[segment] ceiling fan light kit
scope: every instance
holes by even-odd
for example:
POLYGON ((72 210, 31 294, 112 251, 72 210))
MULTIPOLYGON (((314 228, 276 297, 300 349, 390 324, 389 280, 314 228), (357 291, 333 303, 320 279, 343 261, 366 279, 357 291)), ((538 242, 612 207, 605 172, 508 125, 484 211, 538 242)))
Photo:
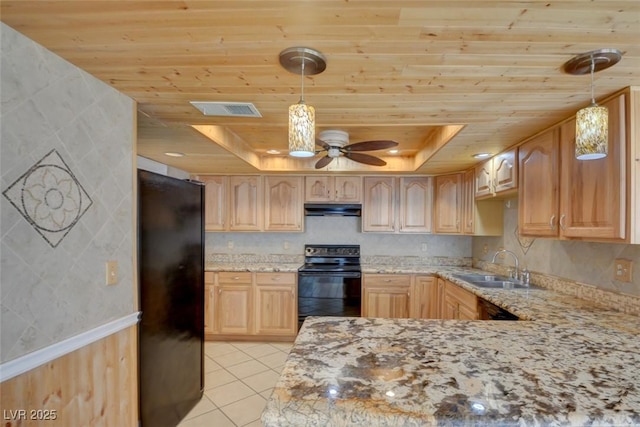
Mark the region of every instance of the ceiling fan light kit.
POLYGON ((580 160, 591 160, 606 157, 608 150, 608 108, 596 104, 594 96, 594 82, 593 77, 594 73, 608 68, 619 62, 622 56, 621 52, 616 49, 600 49, 581 54, 564 63, 564 71, 569 74, 576 75, 583 75, 589 73, 591 77, 591 105, 578 111, 576 115, 576 122, 575 157, 580 160))
POLYGON ((305 75, 314 75, 323 72, 326 68, 326 61, 324 57, 320 52, 310 48, 302 47, 291 47, 280 52, 279 59, 281 66, 292 73, 296 73, 301 75, 301 96, 299 102, 289 107, 289 120, 288 133, 289 155, 296 157, 311 157, 315 155, 315 109, 311 106, 306 105, 304 99, 304 79, 305 75))

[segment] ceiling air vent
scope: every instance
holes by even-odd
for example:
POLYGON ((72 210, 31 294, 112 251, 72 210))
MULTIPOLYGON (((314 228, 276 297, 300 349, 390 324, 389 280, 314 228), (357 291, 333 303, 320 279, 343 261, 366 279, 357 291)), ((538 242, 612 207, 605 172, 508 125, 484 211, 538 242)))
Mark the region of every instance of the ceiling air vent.
POLYGON ((208 102, 190 101, 191 104, 207 116, 224 116, 247 117, 262 117, 260 113, 252 103, 228 102, 208 102))

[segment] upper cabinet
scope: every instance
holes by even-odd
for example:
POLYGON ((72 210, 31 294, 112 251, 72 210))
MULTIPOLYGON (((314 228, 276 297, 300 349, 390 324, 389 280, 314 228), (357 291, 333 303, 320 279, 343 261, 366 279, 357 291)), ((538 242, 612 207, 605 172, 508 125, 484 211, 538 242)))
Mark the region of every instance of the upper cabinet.
POLYGON ((364 177, 364 200, 362 212, 362 227, 363 231, 392 232, 396 230, 396 216, 395 211, 396 201, 396 190, 395 186, 396 178, 388 176, 380 177, 364 177))
POLYGON ((262 195, 261 186, 262 180, 260 176, 231 176, 229 179, 229 191, 230 219, 229 230, 234 231, 260 231, 262 228, 262 195))
POLYGON ((457 234, 462 233, 463 193, 463 174, 457 173, 458 174, 443 175, 435 177, 435 198, 434 221, 434 230, 436 233, 457 234))
POLYGON ((305 179, 305 202, 344 203, 361 203, 362 199, 362 178, 359 176, 307 176, 305 179))
POLYGON ((399 227, 399 232, 430 233, 432 230, 433 183, 432 177, 402 177, 400 180, 399 227))
POLYGON ((265 231, 302 231, 303 227, 303 204, 302 200, 303 194, 303 178, 298 176, 273 176, 269 175, 264 177, 265 184, 264 199, 264 208, 265 218, 264 227, 265 231))
POLYGON ((541 134, 520 146, 519 163, 520 170, 519 191, 519 226, 520 234, 528 236, 571 238, 596 241, 627 242, 627 187, 628 183, 626 123, 625 113, 626 95, 622 94, 603 104, 609 109, 608 155, 604 158, 595 160, 576 160, 575 155, 575 120, 570 120, 541 134))
POLYGON ((500 195, 511 195, 517 189, 518 179, 518 167, 517 148, 514 148, 499 154, 477 166, 475 170, 476 178, 475 198, 493 197, 500 195))
POLYGON ((222 231, 226 229, 227 225, 227 177, 223 176, 202 176, 197 178, 205 184, 205 231, 222 231))

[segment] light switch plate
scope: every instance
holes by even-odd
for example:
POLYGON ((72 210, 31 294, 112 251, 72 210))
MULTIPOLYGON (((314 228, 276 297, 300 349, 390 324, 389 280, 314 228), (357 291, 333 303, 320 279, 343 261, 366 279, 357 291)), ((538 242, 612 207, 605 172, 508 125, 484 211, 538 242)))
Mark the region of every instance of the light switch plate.
POLYGON ((106 285, 113 285, 117 284, 118 280, 118 265, 117 261, 107 261, 106 264, 106 285))
POLYGON ((615 262, 614 275, 614 279, 618 281, 627 282, 632 282, 632 265, 633 265, 631 260, 621 259, 616 259, 615 262))

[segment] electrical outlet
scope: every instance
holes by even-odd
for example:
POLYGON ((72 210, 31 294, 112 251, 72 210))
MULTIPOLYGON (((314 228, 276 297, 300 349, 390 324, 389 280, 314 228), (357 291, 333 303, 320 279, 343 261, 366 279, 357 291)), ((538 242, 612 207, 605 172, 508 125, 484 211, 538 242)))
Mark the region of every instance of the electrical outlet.
POLYGON ((621 259, 616 259, 615 262, 614 280, 625 282, 632 282, 632 265, 633 265, 631 260, 621 259))
POLYGON ((227 242, 227 248, 229 249, 233 249, 234 247, 234 242, 230 240, 230 241, 227 242))
POLYGON ((488 245, 486 244, 484 244, 482 249, 482 253, 483 255, 487 255, 489 251, 488 245))
POLYGON ((428 248, 428 247, 427 243, 422 243, 421 246, 421 251, 423 252, 427 252, 428 248))
POLYGON ((106 285, 113 285, 117 284, 118 280, 118 265, 117 261, 107 261, 106 264, 106 285))
POLYGON ((284 250, 288 250, 290 248, 290 244, 288 240, 287 242, 286 239, 283 243, 283 248, 284 250))

